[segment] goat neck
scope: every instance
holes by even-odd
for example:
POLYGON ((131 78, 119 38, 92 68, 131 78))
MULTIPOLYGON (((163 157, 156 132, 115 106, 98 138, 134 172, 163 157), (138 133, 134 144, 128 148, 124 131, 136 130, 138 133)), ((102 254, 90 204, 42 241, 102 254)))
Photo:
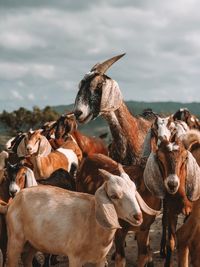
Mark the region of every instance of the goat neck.
POLYGON ((139 157, 141 153, 141 149, 144 139, 144 137, 151 123, 142 119, 138 119, 133 116, 129 111, 127 107, 123 101, 121 105, 117 110, 111 112, 107 112, 102 115, 107 121, 109 125, 113 140, 112 148, 110 154, 112 158, 126 165, 129 165, 135 162, 135 160, 139 157))

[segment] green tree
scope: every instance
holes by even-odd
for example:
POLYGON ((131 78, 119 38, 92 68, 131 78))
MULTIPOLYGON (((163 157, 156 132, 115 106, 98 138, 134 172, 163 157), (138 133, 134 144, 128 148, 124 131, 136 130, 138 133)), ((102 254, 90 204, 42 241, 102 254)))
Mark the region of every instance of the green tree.
POLYGON ((45 122, 55 120, 59 117, 59 114, 49 106, 45 107, 43 110, 36 106, 34 106, 32 111, 26 109, 22 107, 21 107, 17 110, 10 112, 10 113, 4 110, 0 115, 0 120, 9 130, 10 134, 15 134, 20 131, 27 131, 31 128, 33 129, 41 127, 45 122))

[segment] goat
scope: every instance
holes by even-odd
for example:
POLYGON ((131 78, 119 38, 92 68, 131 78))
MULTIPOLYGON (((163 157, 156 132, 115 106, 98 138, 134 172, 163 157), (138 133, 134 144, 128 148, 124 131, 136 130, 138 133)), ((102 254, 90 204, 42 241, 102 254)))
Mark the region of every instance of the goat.
POLYGON ((13 165, 8 163, 7 168, 7 178, 9 182, 9 193, 12 197, 17 196, 15 195, 24 188, 35 186, 39 184, 56 186, 65 189, 73 191, 75 191, 75 181, 73 177, 67 171, 63 169, 59 169, 53 172, 47 179, 36 181, 33 171, 28 167, 22 163, 18 163, 13 165))
POLYGON ((142 157, 147 158, 148 158, 151 152, 151 151, 155 151, 162 140, 170 140, 173 138, 182 138, 189 130, 189 128, 185 122, 178 120, 174 121, 173 116, 163 117, 161 117, 157 115, 155 115, 155 119, 145 138, 143 146, 142 157))
MULTIPOLYGON (((42 251, 57 254, 67 255, 69 259, 69 266, 80 266, 88 262, 94 263, 99 266, 103 266, 105 262, 105 258, 112 245, 116 230, 120 227, 118 218, 124 219, 133 225, 137 226, 142 223, 142 214, 136 199, 137 190, 134 184, 126 173, 122 172, 119 176, 113 175, 104 170, 99 170, 105 181, 103 185, 96 191, 95 196, 82 193, 73 192, 53 187, 40 186, 29 188, 20 192, 9 205, 6 216, 8 231, 8 248, 7 253, 8 257, 7 266, 12 267, 16 266, 19 257, 23 250, 25 243, 29 241, 29 254, 24 253, 22 259, 25 266, 30 264, 36 249, 42 251), (43 239, 42 238, 44 225, 47 230, 43 239), (78 212, 74 212, 78 208, 78 212), (57 241, 55 242, 55 236, 57 241)), ((5 207, 0 207, 1 212, 5 212, 5 207)))
MULTIPOLYGON (((148 158, 151 152, 156 152, 158 148, 158 147, 163 140, 169 141, 173 139, 178 138, 182 139, 189 130, 189 128, 185 122, 181 121, 178 120, 174 121, 173 116, 170 116, 163 118, 157 115, 155 120, 145 139, 144 144, 142 156, 145 158, 148 158)), ((162 227, 162 234, 160 248, 160 254, 162 257, 166 257, 166 239, 168 214, 167 213, 166 201, 167 200, 163 199, 163 206, 162 227)))
POLYGON ((181 120, 185 122, 186 122, 190 129, 196 129, 200 130, 200 124, 199 120, 195 115, 191 114, 191 112, 186 108, 181 108, 173 114, 173 119, 176 120, 181 120))
MULTIPOLYGON (((21 163, 19 163, 12 165, 9 162, 7 165, 7 176, 9 188, 9 193, 13 199, 23 188, 27 188, 29 187, 38 185, 33 172, 30 168, 26 166, 21 163)), ((66 171, 63 169, 58 169, 50 175, 47 179, 39 181, 39 184, 56 186, 65 189, 73 191, 75 191, 75 181, 73 177, 66 171)), ((45 257, 45 261, 44 266, 49 266, 49 261, 56 263, 57 262, 56 257, 55 255, 51 256, 50 255, 46 255, 45 257)), ((34 258, 34 266, 36 265, 37 261, 36 262, 34 258)))
POLYGON ((9 182, 9 193, 12 198, 16 196, 16 194, 24 188, 25 188, 38 185, 37 184, 37 183, 32 170, 28 167, 25 166, 21 163, 17 163, 13 165, 8 162, 6 170, 7 174, 7 178, 9 182))
POLYGON ((182 141, 184 145, 192 154, 196 160, 199 166, 200 166, 200 132, 197 130, 193 129, 189 131, 182 137, 182 141))
MULTIPOLYGON (((123 221, 121 222, 122 228, 117 230, 115 240, 115 244, 116 250, 115 255, 115 262, 116 266, 125 266, 125 252, 124 248, 125 240, 128 231, 133 230, 137 232, 138 252, 138 266, 143 266, 147 263, 152 263, 152 258, 151 253, 149 247, 149 229, 155 218, 160 212, 152 209, 160 210, 161 201, 153 196, 147 189, 144 185, 143 178, 142 180, 145 163, 141 164, 137 164, 130 166, 123 166, 126 172, 135 183, 137 185, 138 191, 141 194, 142 198, 138 199, 140 205, 142 210, 144 211, 143 216, 144 219, 142 225, 139 227, 134 227, 127 223, 123 221), (144 203, 146 202, 148 206, 144 203), (147 207, 151 206, 152 208, 147 207)), ((93 154, 84 159, 81 164, 77 174, 76 185, 77 183, 77 191, 85 192, 94 194, 98 188, 102 185, 103 181, 102 177, 98 173, 98 169, 101 168, 105 169, 117 175, 119 174, 118 163, 110 158, 104 155, 100 154, 93 154)))
POLYGON ((75 100, 74 113, 79 123, 86 123, 100 115, 102 115, 108 122, 113 139, 112 143, 109 147, 109 156, 118 162, 126 165, 130 165, 136 161, 136 159, 140 158, 144 138, 152 123, 151 121, 146 120, 141 117, 135 118, 137 117, 132 116, 124 102, 117 82, 105 75, 105 73, 111 65, 121 58, 125 53, 107 60, 101 64, 97 64, 92 68, 90 72, 86 74, 79 84, 79 90, 75 100))
POLYGON ((37 143, 37 147, 35 144, 35 149, 37 149, 38 150, 33 152, 36 153, 36 152, 41 155, 44 156, 50 153, 51 151, 51 147, 48 141, 45 137, 41 135, 42 130, 41 129, 33 131, 31 130, 30 129, 28 133, 20 133, 15 137, 11 138, 6 144, 5 146, 7 151, 10 152, 14 153, 18 155, 18 157, 22 157, 26 156, 29 151, 27 149, 27 144, 29 141, 30 148, 34 142, 37 143), (39 134, 39 138, 38 136, 39 134), (31 142, 30 140, 31 138, 31 142))
POLYGON ((42 136, 43 134, 49 141, 50 139, 55 137, 55 129, 56 121, 49 121, 51 122, 47 122, 43 124, 41 128, 42 132, 42 136))
MULTIPOLYGON (((2 263, 4 267, 6 260, 7 242, 7 233, 5 217, 3 214, 0 214, 0 248, 2 252, 2 259, 3 257, 2 263)), ((8 181, 5 176, 5 171, 3 170, 1 170, 0 187, 0 205, 6 206, 10 199, 9 192, 9 185, 8 181)))
MULTIPOLYGON (((62 168, 68 171, 69 172, 75 167, 73 166, 77 167, 80 162, 82 158, 82 153, 80 149, 76 143, 72 139, 68 139, 63 145, 63 146, 56 150, 46 155, 47 156, 38 155, 39 148, 40 146, 40 142, 41 138, 46 138, 40 134, 42 132, 38 132, 34 134, 28 139, 26 147, 29 154, 28 160, 30 161, 33 166, 33 170, 37 181, 38 180, 47 178, 56 170, 62 168)), ((48 146, 50 146, 49 142, 47 141, 48 142, 48 146)))
POLYGON ((90 137, 82 134, 81 132, 77 130, 77 125, 74 114, 73 113, 69 113, 64 115, 63 115, 56 121, 55 128, 55 138, 51 142, 55 148, 56 148, 62 144, 62 139, 64 143, 64 140, 70 135, 71 135, 77 143, 81 150, 82 150, 83 156, 87 156, 90 154, 97 153, 101 153, 106 155, 109 153, 108 152, 107 148, 102 139, 94 137, 90 137))
POLYGON ((152 152, 147 161, 144 173, 144 180, 145 184, 152 194, 160 198, 165 200, 165 207, 168 220, 167 225, 168 229, 167 250, 165 265, 165 267, 170 266, 172 260, 171 255, 174 250, 175 244, 175 236, 177 217, 181 212, 187 215, 192 211, 192 201, 196 200, 197 196, 200 191, 200 173, 198 164, 190 152, 186 150, 181 141, 177 139, 173 143, 166 140, 161 141, 156 152, 152 152))
POLYGON ((200 238, 200 227, 199 223, 200 217, 200 197, 198 200, 194 202, 192 211, 190 215, 187 219, 185 223, 180 227, 176 233, 177 240, 178 256, 178 266, 181 267, 187 267, 189 266, 188 261, 188 254, 190 254, 190 256, 191 262, 193 267, 199 267, 200 244, 199 240, 200 238))
POLYGON ((22 140, 18 147, 17 152, 18 156, 26 156, 32 154, 36 154, 42 156, 46 156, 51 153, 52 148, 49 142, 46 137, 42 135, 42 130, 39 129, 34 131, 30 130, 22 140))
POLYGON ((19 132, 16 137, 13 137, 7 141, 5 145, 5 149, 8 151, 12 151, 13 153, 17 153, 17 148, 24 137, 25 137, 26 133, 20 132, 19 132))

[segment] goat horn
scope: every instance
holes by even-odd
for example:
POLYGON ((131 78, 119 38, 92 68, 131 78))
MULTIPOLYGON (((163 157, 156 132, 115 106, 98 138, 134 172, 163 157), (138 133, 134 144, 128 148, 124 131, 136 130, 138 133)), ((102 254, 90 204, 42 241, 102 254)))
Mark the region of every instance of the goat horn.
POLYGON ((126 178, 130 179, 130 178, 126 172, 124 171, 123 167, 119 162, 118 164, 118 169, 120 173, 120 177, 124 178, 122 179, 128 179, 126 178))
POLYGON ((145 202, 138 192, 136 190, 136 198, 141 208, 145 213, 150 215, 153 216, 157 216, 161 214, 161 210, 155 210, 149 207, 145 202))
POLYGON ((121 164, 119 162, 118 165, 118 169, 120 173, 121 174, 125 172, 121 164))
POLYGON ((94 66, 93 67, 91 70, 91 72, 94 71, 96 71, 101 74, 104 74, 111 66, 113 64, 118 60, 126 54, 124 52, 123 54, 113 57, 103 62, 104 63, 97 64, 94 66))

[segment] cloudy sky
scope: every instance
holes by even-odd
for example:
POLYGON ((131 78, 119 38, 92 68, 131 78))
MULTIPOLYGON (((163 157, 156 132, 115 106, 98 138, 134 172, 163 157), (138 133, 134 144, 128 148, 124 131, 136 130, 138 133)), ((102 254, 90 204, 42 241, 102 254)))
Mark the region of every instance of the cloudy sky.
POLYGON ((49 105, 68 104, 74 102, 78 83, 85 73, 96 63, 118 54, 126 52, 126 56, 119 61, 109 70, 108 75, 118 82, 126 100, 159 101, 171 100, 185 102, 200 101, 200 17, 199 13, 200 5, 199 0, 170 0, 166 1, 154 0, 65 0, 0 0, 0 110, 12 110, 22 106, 30 109, 35 105, 42 107, 49 105))

